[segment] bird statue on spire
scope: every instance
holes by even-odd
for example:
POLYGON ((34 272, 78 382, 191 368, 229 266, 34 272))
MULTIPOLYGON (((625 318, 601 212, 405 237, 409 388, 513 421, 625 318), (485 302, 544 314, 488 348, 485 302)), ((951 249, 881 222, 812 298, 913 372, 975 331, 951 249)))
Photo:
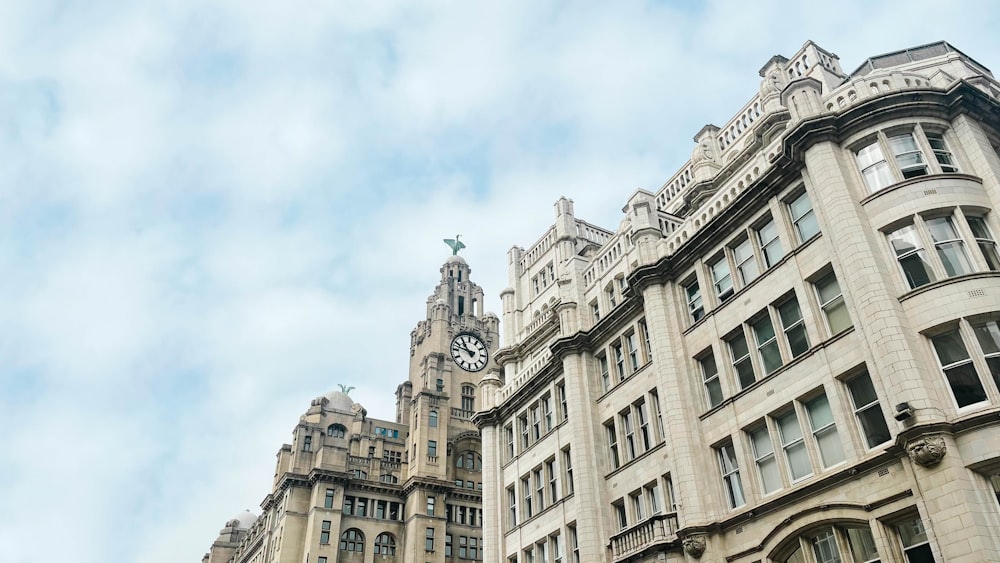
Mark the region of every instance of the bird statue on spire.
POLYGON ((456 235, 454 239, 443 239, 443 242, 451 248, 453 252, 453 255, 457 255, 460 250, 467 246, 459 240, 460 235, 456 235))

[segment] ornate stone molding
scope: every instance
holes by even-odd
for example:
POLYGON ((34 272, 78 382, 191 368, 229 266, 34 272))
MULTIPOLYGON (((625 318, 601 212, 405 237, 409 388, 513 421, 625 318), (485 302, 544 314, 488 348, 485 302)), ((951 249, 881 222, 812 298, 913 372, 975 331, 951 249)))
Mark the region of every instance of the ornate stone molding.
POLYGON ((694 535, 683 538, 682 543, 684 549, 687 554, 695 558, 700 558, 706 549, 706 536, 701 534, 694 535))
POLYGON ((929 467, 938 464, 946 453, 947 450, 944 438, 940 435, 929 435, 916 438, 906 443, 905 449, 911 460, 915 463, 923 467, 929 467))

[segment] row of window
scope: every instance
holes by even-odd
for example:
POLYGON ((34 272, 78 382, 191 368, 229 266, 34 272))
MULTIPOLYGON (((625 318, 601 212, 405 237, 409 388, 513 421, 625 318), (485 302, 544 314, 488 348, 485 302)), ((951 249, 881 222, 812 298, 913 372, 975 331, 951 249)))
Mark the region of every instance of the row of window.
MULTIPOLYGON (((753 316, 723 338, 728 354, 728 358, 738 390, 744 389, 806 352, 810 347, 808 332, 796 294, 792 291, 753 316)), ((851 327, 851 321, 837 280, 832 270, 826 269, 814 276, 811 284, 814 290, 816 306, 823 314, 830 337, 851 327)), ((709 409, 724 401, 723 385, 713 351, 708 349, 695 358, 699 365, 709 409)))
MULTIPOLYGON (((744 428, 742 448, 754 462, 757 486, 761 496, 765 496, 844 462, 846 458, 835 415, 824 389, 783 407, 763 419, 744 428)), ((845 381, 854 414, 867 447, 871 448, 888 442, 891 438, 873 385, 867 372, 862 372, 845 381)), ((746 504, 746 499, 736 443, 729 441, 716 447, 725 495, 729 508, 736 508, 746 504)))
POLYGON ((949 389, 958 408, 973 407, 988 402, 987 386, 981 374, 989 374, 998 392, 1000 392, 1000 323, 993 316, 985 318, 962 319, 931 335, 931 343, 949 389))
POLYGON ((997 245, 984 215, 972 211, 960 209, 936 210, 908 218, 905 223, 896 225, 892 230, 886 233, 892 251, 909 289, 913 289, 941 279, 967 274, 977 271, 1000 271, 1000 255, 997 251, 997 245), (969 255, 966 241, 971 241, 978 250, 976 255, 969 255), (934 252, 930 255, 924 248, 933 248, 934 252))
MULTIPOLYGON (((781 230, 770 212, 752 223, 750 228, 741 232, 718 253, 706 261, 705 269, 714 289, 713 304, 718 307, 734 295, 736 291, 748 285, 768 269, 776 265, 784 256, 784 249, 779 234, 781 230), (734 281, 733 271, 737 276, 734 281)), ((804 190, 798 190, 783 203, 786 214, 800 244, 809 240, 820 232, 810 199, 804 190)), ((681 283, 691 321, 696 322, 706 315, 706 305, 698 279, 700 275, 697 271, 681 283)))
MULTIPOLYGON (((604 305, 607 311, 614 309, 619 303, 623 301, 625 291, 628 287, 624 275, 620 275, 607 285, 603 292, 604 305)), ((602 304, 600 299, 595 299, 590 304, 594 324, 601 319, 602 304)))
MULTIPOLYGON (((364 553, 365 537, 362 531, 353 527, 343 532, 340 537, 339 546, 339 550, 344 551, 358 553, 364 553)), ((377 535, 375 540, 374 549, 374 554, 391 555, 396 555, 396 544, 395 537, 390 533, 384 532, 377 535)), ((321 525, 320 542, 321 545, 326 545, 330 543, 331 521, 322 521, 321 525)), ((322 563, 327 559, 319 556, 318 561, 322 563)))
POLYGON ((614 417, 604 422, 605 430, 609 446, 611 466, 615 469, 641 455, 666 439, 658 395, 654 388, 648 392, 648 407, 646 397, 642 397, 621 411, 614 417), (655 416, 655 424, 650 416, 655 416))
POLYGON ((555 456, 551 457, 521 477, 519 482, 520 492, 511 484, 507 489, 507 521, 508 529, 514 529, 518 524, 519 508, 521 520, 527 520, 533 516, 542 512, 546 507, 554 505, 558 500, 574 493, 573 469, 570 448, 567 447, 559 452, 563 483, 560 487, 560 475, 555 456))
POLYGON ((518 554, 513 554, 508 557, 507 563, 563 563, 565 548, 569 548, 568 559, 569 563, 580 563, 579 543, 575 521, 567 525, 566 534, 568 546, 564 543, 563 534, 559 531, 550 534, 524 548, 520 554, 520 560, 518 554))
POLYGON ((453 542, 453 538, 451 534, 446 534, 445 539, 445 558, 456 557, 460 559, 475 560, 479 560, 483 559, 483 542, 482 538, 471 536, 458 536, 458 549, 454 551, 453 542))
POLYGON ((651 517, 666 512, 677 512, 677 505, 671 478, 669 474, 659 479, 654 480, 631 492, 625 497, 618 499, 611 504, 616 523, 619 529, 624 529, 630 526, 638 524, 651 517))
POLYGON ((613 388, 653 360, 648 328, 644 319, 640 319, 635 326, 630 327, 619 336, 607 344, 602 350, 595 354, 602 389, 606 392, 613 388))
POLYGON ((895 128, 879 132, 857 144, 854 150, 857 163, 864 181, 870 192, 874 193, 903 180, 920 176, 937 173, 954 173, 959 171, 954 159, 945 142, 943 130, 932 126, 918 124, 901 128, 895 128), (891 162, 885 158, 886 153, 893 156, 891 162), (933 155, 933 159, 925 158, 926 153, 933 155))
POLYGON ((871 527, 866 523, 840 523, 817 528, 793 538, 781 550, 777 561, 784 563, 805 563, 810 560, 819 563, 841 563, 845 561, 851 561, 859 563, 878 563, 882 561, 892 561, 901 556, 903 560, 913 563, 931 563, 935 561, 928 537, 920 516, 911 513, 884 526, 895 535, 897 540, 893 546, 898 553, 880 554, 878 548, 879 544, 873 535, 871 527))
MULTIPOLYGON (((475 527, 481 527, 483 524, 483 513, 481 508, 468 506, 447 504, 446 507, 446 522, 475 527)), ((429 510, 428 514, 433 514, 429 510)))
MULTIPOLYGON (((405 516, 403 503, 352 496, 345 496, 342 507, 342 514, 363 517, 401 521, 405 516)), ((325 508, 332 508, 334 489, 326 489, 325 508)))
POLYGON ((518 445, 519 450, 515 450, 515 438, 513 422, 504 425, 505 455, 505 462, 513 459, 518 451, 522 452, 551 431, 560 423, 566 420, 568 415, 566 390, 564 382, 560 382, 555 385, 555 399, 551 392, 544 393, 539 399, 528 406, 516 417, 519 438, 518 445))
POLYGON ((553 262, 549 262, 546 266, 541 269, 536 275, 531 278, 531 282, 533 291, 532 295, 537 295, 546 288, 549 284, 555 282, 555 271, 553 262))

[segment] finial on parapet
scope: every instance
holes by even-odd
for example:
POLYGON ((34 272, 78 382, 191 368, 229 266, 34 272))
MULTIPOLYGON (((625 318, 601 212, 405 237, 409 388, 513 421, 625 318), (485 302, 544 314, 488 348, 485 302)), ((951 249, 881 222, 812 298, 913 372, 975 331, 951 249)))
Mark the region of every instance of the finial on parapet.
POLYGON ((348 393, 356 387, 353 386, 346 386, 343 384, 338 384, 342 393, 346 394, 350 394, 348 393))
POLYGON ((460 235, 456 235, 454 239, 443 239, 443 242, 451 248, 453 252, 453 255, 457 255, 460 250, 467 246, 459 240, 460 235))

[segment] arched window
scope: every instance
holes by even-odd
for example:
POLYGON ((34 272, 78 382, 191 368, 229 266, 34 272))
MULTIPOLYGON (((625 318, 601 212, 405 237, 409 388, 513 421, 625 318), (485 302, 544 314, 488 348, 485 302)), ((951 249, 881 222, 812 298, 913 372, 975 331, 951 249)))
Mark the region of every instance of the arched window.
POLYGON ((343 551, 363 553, 364 549, 364 535, 359 529, 349 529, 342 534, 340 540, 340 550, 343 551))
POLYGON ((384 483, 393 484, 398 484, 398 477, 392 474, 382 474, 380 477, 380 481, 384 483))
POLYGON ((327 435, 333 437, 337 438, 341 438, 345 437, 346 432, 346 428, 342 425, 338 424, 333 424, 327 427, 327 435))
POLYGON ((375 542, 375 554, 390 555, 396 555, 396 546, 394 536, 385 531, 377 536, 375 542))
POLYGON ((461 468, 470 471, 481 471, 482 467, 481 457, 478 453, 471 451, 467 451, 456 457, 455 464, 456 468, 461 468))
POLYGON ((431 410, 429 413, 429 427, 438 427, 438 410, 431 410))
POLYGON ((353 469, 352 471, 351 469, 351 473, 355 478, 362 479, 367 479, 368 475, 366 471, 359 469, 353 469))
POLYGON ((461 406, 462 410, 471 411, 475 409, 474 405, 475 399, 475 388, 471 385, 466 384, 462 385, 461 392, 462 396, 461 401, 461 406))

